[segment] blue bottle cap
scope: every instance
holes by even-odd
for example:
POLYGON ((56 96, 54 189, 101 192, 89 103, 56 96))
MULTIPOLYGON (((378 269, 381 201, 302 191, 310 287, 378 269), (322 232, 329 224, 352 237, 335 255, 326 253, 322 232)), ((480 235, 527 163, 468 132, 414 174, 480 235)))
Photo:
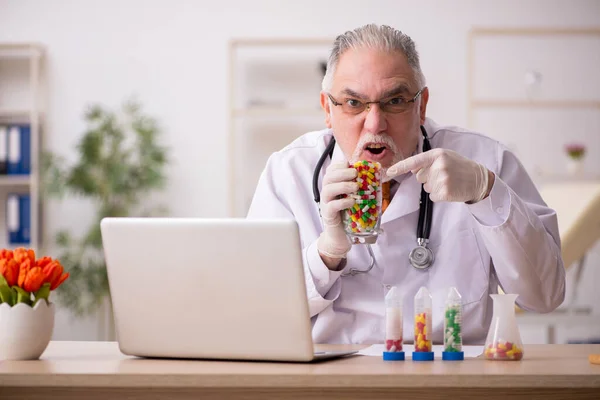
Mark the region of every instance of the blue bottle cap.
POLYGON ((464 352, 460 351, 461 352, 442 352, 442 360, 453 361, 460 361, 464 360, 464 352))
POLYGON ((413 361, 433 361, 434 359, 434 352, 414 352, 413 351, 412 356, 413 361))
POLYGON ((402 352, 383 352, 383 360, 388 361, 404 361, 405 359, 405 352, 401 351, 402 352))

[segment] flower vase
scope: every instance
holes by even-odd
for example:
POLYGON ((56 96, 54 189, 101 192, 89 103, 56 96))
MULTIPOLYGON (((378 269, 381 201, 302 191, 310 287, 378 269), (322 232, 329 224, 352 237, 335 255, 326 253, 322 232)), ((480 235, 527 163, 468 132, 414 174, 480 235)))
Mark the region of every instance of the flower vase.
POLYGON ((568 162, 567 168, 568 174, 572 177, 581 177, 583 174, 583 161, 582 159, 578 159, 570 158, 568 162))
POLYGON ((18 303, 11 307, 8 303, 0 303, 0 360, 34 360, 39 358, 48 346, 53 332, 55 315, 55 307, 53 303, 48 303, 43 299, 35 303, 33 307, 25 303, 18 303))

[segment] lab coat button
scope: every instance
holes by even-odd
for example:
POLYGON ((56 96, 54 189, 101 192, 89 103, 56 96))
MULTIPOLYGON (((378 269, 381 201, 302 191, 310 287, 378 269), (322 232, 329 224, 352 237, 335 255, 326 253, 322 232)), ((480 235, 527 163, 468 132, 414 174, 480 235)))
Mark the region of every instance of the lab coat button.
POLYGON ((497 209, 496 207, 496 211, 498 214, 502 214, 503 212, 503 207, 498 207, 497 209))

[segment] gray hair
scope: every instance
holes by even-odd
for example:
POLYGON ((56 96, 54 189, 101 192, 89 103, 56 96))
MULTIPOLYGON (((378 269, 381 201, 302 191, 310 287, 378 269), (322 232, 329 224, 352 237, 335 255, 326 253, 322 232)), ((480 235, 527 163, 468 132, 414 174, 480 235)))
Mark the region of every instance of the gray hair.
POLYGON ((415 80, 420 90, 425 84, 425 78, 421 70, 419 56, 414 41, 407 35, 398 30, 386 25, 378 26, 374 24, 370 24, 358 28, 352 31, 348 31, 336 38, 327 63, 326 72, 322 82, 322 89, 325 91, 330 91, 333 84, 333 76, 340 58, 345 51, 350 49, 365 48, 374 48, 389 52, 398 51, 405 55, 409 64, 413 70, 414 74, 415 80))

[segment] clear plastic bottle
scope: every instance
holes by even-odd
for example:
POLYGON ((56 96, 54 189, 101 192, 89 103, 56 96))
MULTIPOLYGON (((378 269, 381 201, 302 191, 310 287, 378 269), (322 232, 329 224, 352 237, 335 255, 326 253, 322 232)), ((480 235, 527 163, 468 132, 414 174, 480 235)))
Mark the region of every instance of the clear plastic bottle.
POLYGON ((385 298, 386 308, 386 326, 385 349, 383 356, 383 360, 402 361, 405 359, 405 354, 403 350, 403 301, 399 289, 395 286, 390 289, 385 298))
POLYGON ((414 298, 414 351, 412 357, 414 361, 433 361, 434 357, 434 354, 432 350, 431 332, 432 324, 432 298, 430 293, 426 287, 421 287, 414 298))
POLYGON ((343 213, 343 219, 345 231, 353 244, 372 244, 376 242, 380 229, 380 222, 382 199, 382 192, 381 185, 382 181, 381 172, 381 165, 377 162, 364 161, 359 161, 352 165, 358 172, 356 180, 359 186, 359 190, 355 193, 348 195, 356 200, 353 207, 346 209, 343 213))
POLYGON ((522 359, 524 354, 523 347, 516 319, 515 310, 515 302, 518 295, 514 294, 491 294, 490 296, 493 300, 493 313, 492 322, 486 340, 484 351, 484 357, 489 360, 504 360, 517 361, 522 359))
POLYGON ((464 360, 464 353, 462 349, 462 301, 461 296, 456 287, 451 287, 448 292, 448 295, 446 300, 444 316, 444 337, 442 359, 445 360, 464 360))

